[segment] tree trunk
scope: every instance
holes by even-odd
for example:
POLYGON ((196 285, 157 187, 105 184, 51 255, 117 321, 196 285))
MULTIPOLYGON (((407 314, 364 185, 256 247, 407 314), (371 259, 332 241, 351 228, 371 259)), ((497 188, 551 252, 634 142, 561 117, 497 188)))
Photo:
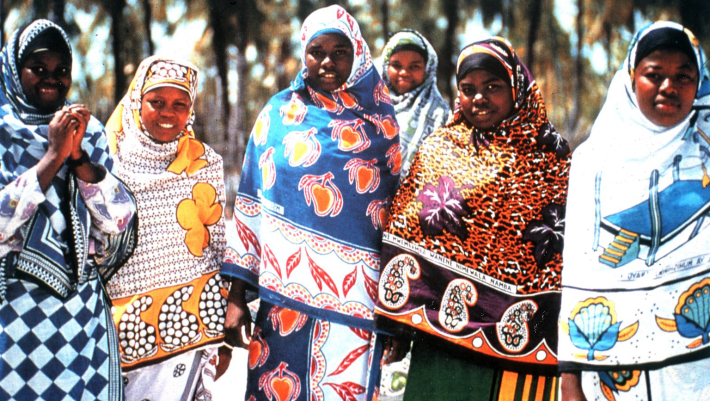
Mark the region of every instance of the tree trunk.
POLYGON ((211 0, 209 8, 210 16, 210 24, 213 30, 212 45, 215 57, 218 74, 220 79, 222 111, 222 128, 224 132, 223 140, 228 144, 228 132, 227 128, 230 114, 228 88, 227 46, 226 35, 224 24, 225 11, 220 0, 211 0))
POLYGON ((707 0, 685 0, 677 3, 681 20, 681 24, 688 28, 694 33, 701 43, 707 43, 708 39, 710 39, 710 27, 708 24, 707 18, 710 14, 710 2, 707 0))
POLYGON ((381 9, 382 25, 383 37, 386 43, 389 36, 389 7, 388 0, 382 0, 381 9))
POLYGON ((526 52, 527 50, 526 64, 529 70, 532 72, 534 71, 535 54, 535 44, 537 40, 539 30, 542 7, 542 0, 531 0, 530 7, 528 36, 527 41, 527 45, 526 52))
POLYGON ((583 93, 583 58, 582 54, 584 33, 583 20, 585 10, 584 5, 584 0, 577 0, 578 13, 576 17, 577 52, 575 60, 574 81, 574 93, 572 109, 570 113, 570 118, 568 124, 568 132, 573 133, 576 131, 581 111, 581 97, 583 93))
POLYGON ((152 20, 152 8, 150 0, 143 0, 144 22, 145 34, 148 47, 148 56, 155 54, 155 48, 154 43, 152 39, 152 30, 151 26, 152 20))
POLYGON ((127 86, 124 71, 124 66, 125 62, 123 54, 124 33, 121 28, 123 24, 123 11, 126 5, 126 0, 106 0, 104 6, 108 8, 111 19, 111 30, 112 49, 114 60, 114 103, 118 104, 127 90, 127 86))
POLYGON ((0 1, 0 49, 5 43, 5 34, 4 27, 6 16, 4 8, 5 3, 1 0, 0 1))
POLYGON ((448 25, 445 32, 445 38, 444 43, 441 49, 439 68, 439 79, 444 85, 444 94, 448 99, 449 103, 453 105, 455 97, 455 92, 451 85, 452 78, 455 76, 456 68, 453 61, 455 49, 458 49, 456 37, 456 32, 459 21, 459 0, 448 0, 443 3, 444 13, 448 21, 448 25))
POLYGON ((65 0, 52 0, 52 8, 49 17, 50 20, 66 30, 67 26, 66 21, 64 17, 65 5, 65 0))

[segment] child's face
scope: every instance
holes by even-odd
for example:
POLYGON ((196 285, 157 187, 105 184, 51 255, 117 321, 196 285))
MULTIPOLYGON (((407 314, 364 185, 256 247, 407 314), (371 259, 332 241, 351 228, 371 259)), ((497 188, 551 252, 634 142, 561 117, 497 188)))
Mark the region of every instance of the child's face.
POLYGON ((157 142, 164 143, 174 140, 184 129, 190 116, 191 104, 191 99, 186 91, 172 87, 162 87, 150 91, 144 94, 141 103, 141 115, 143 123, 151 137, 157 142))
POLYGON ((475 127, 481 129, 487 129, 494 128, 511 115, 514 107, 514 101, 510 85, 501 79, 485 70, 477 69, 468 73, 459 83, 459 99, 462 111, 466 119, 475 127))
POLYGON ((403 94, 411 91, 416 88, 424 82, 426 73, 426 64, 422 55, 415 51, 409 50, 403 50, 391 55, 387 72, 389 77, 389 81, 397 94, 403 94))

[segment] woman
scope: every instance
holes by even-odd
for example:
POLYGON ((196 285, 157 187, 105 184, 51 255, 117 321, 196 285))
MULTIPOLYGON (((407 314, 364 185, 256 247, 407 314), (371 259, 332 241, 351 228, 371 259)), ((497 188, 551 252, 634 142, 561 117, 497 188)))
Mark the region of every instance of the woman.
POLYGON ((136 241, 134 228, 135 200, 125 186, 111 174, 112 164, 102 126, 83 105, 66 103, 66 96, 71 85, 72 54, 69 40, 61 28, 47 20, 38 20, 14 32, 2 50, 2 73, 0 98, 0 226, 0 400, 124 400, 116 337, 102 281, 107 280, 131 253, 136 241))
POLYGON ((249 347, 249 368, 246 400, 283 399, 300 400, 354 398, 366 394, 369 401, 377 384, 381 345, 373 330, 373 310, 376 284, 379 277, 380 230, 386 218, 387 203, 397 184, 401 158, 394 111, 356 21, 340 6, 332 6, 314 11, 303 23, 301 41, 303 68, 289 88, 274 96, 259 115, 249 142, 234 212, 237 235, 230 240, 222 273, 234 277, 228 307, 227 338, 233 345, 245 346, 241 337, 243 327, 250 334, 250 318, 244 300, 245 285, 258 288, 261 301, 249 347))
POLYGON ((436 75, 438 63, 438 57, 432 45, 420 34, 413 30, 403 30, 394 34, 389 40, 383 50, 383 80, 389 89, 391 98, 395 108, 397 120, 400 127, 400 142, 403 148, 403 161, 401 179, 405 177, 417 149, 423 140, 437 128, 445 123, 449 116, 451 110, 439 93, 436 82, 436 75))
POLYGON ((623 66, 612 80, 606 101, 592 129, 590 137, 575 153, 575 165, 571 177, 566 229, 565 268, 560 325, 560 364, 563 374, 562 388, 564 400, 586 399, 591 400, 707 399, 710 395, 707 373, 710 365, 707 336, 710 269, 706 255, 710 231, 704 218, 707 203, 709 127, 707 106, 710 90, 703 52, 691 32, 677 23, 657 22, 639 32, 632 42, 623 66), (706 110, 693 111, 694 102, 705 104, 706 110))
POLYGON ((219 274, 226 244, 223 214, 225 195, 222 159, 213 149, 193 137, 194 105, 197 92, 197 68, 186 62, 155 56, 146 59, 141 63, 127 92, 107 124, 107 130, 116 162, 117 175, 131 188, 137 198, 140 240, 135 252, 107 287, 114 306, 113 312, 122 353, 121 362, 127 382, 126 388, 127 400, 180 400, 209 399, 211 395, 210 384, 214 383, 217 346, 223 341, 227 294, 219 274))
POLYGON ((382 267, 376 313, 420 334, 415 338, 404 400, 441 400, 556 399, 556 319, 559 303, 563 217, 570 149, 548 120, 539 88, 508 42, 499 37, 473 43, 462 51, 457 61, 458 107, 451 121, 426 138, 414 159, 410 171, 392 202, 390 223, 383 238, 382 267))

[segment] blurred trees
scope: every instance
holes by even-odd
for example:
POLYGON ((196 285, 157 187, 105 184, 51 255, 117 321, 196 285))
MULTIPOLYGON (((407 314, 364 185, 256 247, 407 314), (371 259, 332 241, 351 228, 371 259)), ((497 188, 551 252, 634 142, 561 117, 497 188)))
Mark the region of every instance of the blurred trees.
POLYGON ((177 34, 188 35, 194 39, 189 45, 190 60, 202 70, 198 103, 196 133, 223 154, 228 175, 237 175, 241 166, 243 150, 254 118, 269 97, 288 86, 300 67, 300 24, 310 12, 325 5, 341 4, 356 17, 376 58, 389 33, 405 28, 417 29, 430 40, 439 53, 440 63, 438 74, 441 93, 452 102, 455 96, 455 61, 461 48, 473 40, 481 39, 481 32, 505 37, 514 45, 538 81, 553 121, 575 146, 584 139, 603 102, 611 76, 623 60, 629 40, 641 25, 657 19, 676 20, 692 29, 706 47, 710 36, 710 26, 705 22, 710 14, 710 0, 345 0, 152 0, 0 0, 0 38, 4 41, 12 30, 37 18, 49 18, 66 28, 73 41, 78 72, 71 97, 90 105, 95 115, 104 121, 124 94, 137 65, 145 57, 156 52, 164 55, 172 50, 164 44, 177 34), (203 21, 200 29, 182 33, 190 23, 203 21))

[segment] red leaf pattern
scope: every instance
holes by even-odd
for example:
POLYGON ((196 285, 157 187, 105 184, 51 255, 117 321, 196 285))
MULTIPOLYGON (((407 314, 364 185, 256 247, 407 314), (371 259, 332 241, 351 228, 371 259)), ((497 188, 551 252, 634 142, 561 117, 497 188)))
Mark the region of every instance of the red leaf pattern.
POLYGON ((235 219, 236 223, 237 232, 239 237, 247 252, 249 251, 249 245, 251 244, 255 250, 258 255, 261 255, 261 246, 259 242, 257 237, 252 230, 238 219, 235 219))
POLYGON ((365 287, 367 291, 368 294, 373 301, 374 302, 376 302, 377 298, 378 288, 377 290, 378 283, 366 274, 363 265, 363 273, 365 280, 365 287))
POLYGON ((276 257, 267 244, 264 248, 264 252, 267 262, 271 264, 276 271, 280 279, 284 279, 282 277, 281 268, 276 257))
POLYGON ((297 252, 292 255, 287 259, 286 266, 286 277, 288 278, 293 270, 300 264, 301 256, 301 249, 299 248, 297 252))
POLYGON ((353 271, 347 275, 346 276, 343 281, 343 293, 346 297, 348 293, 355 283, 357 279, 357 266, 353 271))
POLYGON ((357 336, 365 341, 370 342, 371 338, 371 332, 363 329, 352 327, 350 327, 350 330, 357 335, 357 336))
POLYGON ((366 352, 367 352, 369 348, 369 344, 366 344, 350 352, 343 360, 340 364, 335 371, 327 376, 332 376, 337 375, 345 371, 356 360, 366 352))
POLYGON ((364 387, 351 382, 348 382, 339 384, 335 383, 323 383, 333 388, 343 401, 355 401, 357 400, 355 396, 357 394, 361 394, 365 392, 365 388, 364 387))
POLYGON ((322 283, 324 282, 333 292, 338 297, 340 296, 335 283, 329 275, 313 261, 306 250, 306 255, 308 259, 311 273, 320 291, 322 291, 322 283))

